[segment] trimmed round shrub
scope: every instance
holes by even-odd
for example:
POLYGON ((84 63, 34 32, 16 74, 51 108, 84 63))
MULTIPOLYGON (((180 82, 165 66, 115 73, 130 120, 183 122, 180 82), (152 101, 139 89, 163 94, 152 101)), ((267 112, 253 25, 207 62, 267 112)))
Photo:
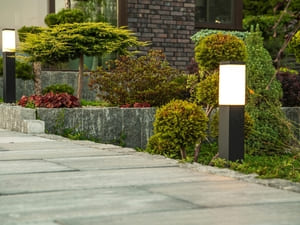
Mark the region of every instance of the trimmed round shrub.
POLYGON ((246 57, 246 50, 244 42, 235 36, 223 34, 219 33, 220 34, 213 34, 206 37, 201 40, 195 49, 195 59, 199 65, 199 69, 205 71, 209 71, 214 70, 218 68, 220 62, 225 61, 244 61, 246 57))
POLYGON ((208 119, 203 110, 203 109, 196 104, 181 100, 174 100, 169 103, 163 106, 157 110, 155 118, 154 127, 154 137, 150 138, 148 145, 148 149, 151 148, 154 152, 162 154, 166 153, 170 153, 180 155, 182 159, 186 159, 186 148, 190 146, 194 146, 196 142, 200 139, 205 138, 206 134, 208 119))
POLYGON ((43 89, 42 93, 44 94, 52 92, 55 93, 68 93, 69 95, 73 95, 74 91, 74 89, 70 86, 66 84, 54 84, 56 85, 52 85, 47 87, 43 89))

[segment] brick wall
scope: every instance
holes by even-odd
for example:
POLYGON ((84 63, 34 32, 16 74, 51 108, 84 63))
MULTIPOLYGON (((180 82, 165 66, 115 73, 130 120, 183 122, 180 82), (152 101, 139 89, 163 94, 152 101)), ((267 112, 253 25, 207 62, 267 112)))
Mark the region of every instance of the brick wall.
POLYGON ((193 50, 194 46, 190 39, 190 37, 195 33, 195 0, 128 0, 128 27, 137 34, 140 40, 145 41, 149 41, 152 43, 148 46, 140 50, 147 52, 150 48, 155 49, 160 49, 164 51, 170 64, 180 69, 185 70, 194 54, 193 50))

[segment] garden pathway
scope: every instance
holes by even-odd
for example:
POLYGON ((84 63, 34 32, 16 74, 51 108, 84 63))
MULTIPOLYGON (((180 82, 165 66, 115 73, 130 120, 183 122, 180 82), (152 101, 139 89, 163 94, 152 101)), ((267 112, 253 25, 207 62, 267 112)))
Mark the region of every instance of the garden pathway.
POLYGON ((0 128, 0 225, 154 225, 251 225, 300 225, 300 193, 270 187, 222 175, 210 174, 209 170, 190 168, 172 160, 137 152, 132 149, 111 145, 99 144, 87 141, 73 141, 53 135, 41 135, 37 136, 8 131, 0 128))

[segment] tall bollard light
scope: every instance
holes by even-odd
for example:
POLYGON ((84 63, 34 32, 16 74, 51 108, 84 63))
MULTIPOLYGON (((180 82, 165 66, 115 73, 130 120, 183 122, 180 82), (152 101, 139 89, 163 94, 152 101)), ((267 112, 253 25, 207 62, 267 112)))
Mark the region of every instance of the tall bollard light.
POLYGON ((219 69, 219 136, 218 140, 219 150, 219 157, 227 160, 234 161, 240 161, 244 159, 244 115, 245 101, 246 79, 246 68, 244 63, 238 62, 221 62, 219 69))
POLYGON ((2 32, 2 42, 3 64, 3 99, 5 103, 15 103, 16 101, 16 88, 15 67, 15 57, 16 45, 15 30, 13 29, 3 29, 2 32))

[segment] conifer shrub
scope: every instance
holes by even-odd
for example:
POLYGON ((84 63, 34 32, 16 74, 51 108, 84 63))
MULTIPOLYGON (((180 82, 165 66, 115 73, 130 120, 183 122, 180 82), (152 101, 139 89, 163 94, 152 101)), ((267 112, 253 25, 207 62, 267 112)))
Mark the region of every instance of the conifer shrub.
POLYGON ((168 63, 164 54, 158 50, 151 50, 146 56, 142 56, 137 58, 129 56, 121 56, 118 60, 109 61, 107 64, 107 68, 99 67, 97 71, 91 73, 89 83, 90 88, 97 92, 98 97, 114 105, 132 105, 137 102, 141 103, 145 102, 153 106, 160 106, 167 103, 173 99, 183 99, 187 97, 186 82, 186 76, 181 72, 171 67, 168 63))
POLYGON ((246 55, 246 51, 245 46, 243 41, 236 37, 231 35, 218 33, 219 34, 213 34, 201 39, 195 49, 195 59, 199 65, 199 69, 205 71, 211 71, 218 68, 220 62, 225 61, 240 61, 241 59, 245 59, 246 55))
POLYGON ((49 86, 43 89, 42 93, 44 94, 52 92, 55 93, 68 93, 69 95, 73 95, 74 93, 74 89, 70 86, 66 84, 56 84, 49 86))
POLYGON ((269 155, 285 153, 291 149, 291 144, 295 143, 295 138, 293 134, 293 128, 291 124, 287 119, 281 109, 281 104, 280 100, 282 96, 282 91, 280 83, 276 78, 274 79, 276 72, 272 64, 272 60, 270 55, 263 45, 263 40, 261 36, 261 32, 257 30, 258 31, 253 31, 247 36, 246 41, 247 54, 248 58, 246 64, 247 70, 247 86, 250 91, 247 98, 246 110, 254 122, 252 131, 246 140, 247 151, 251 154, 265 154, 269 155))
POLYGON ((156 111, 154 126, 154 134, 149 140, 147 148, 151 151, 155 153, 162 154, 166 154, 181 155, 181 159, 186 159, 186 150, 189 146, 193 146, 198 140, 206 137, 207 123, 208 119, 203 110, 203 109, 196 104, 181 100, 174 100, 169 103, 163 106, 156 111))

